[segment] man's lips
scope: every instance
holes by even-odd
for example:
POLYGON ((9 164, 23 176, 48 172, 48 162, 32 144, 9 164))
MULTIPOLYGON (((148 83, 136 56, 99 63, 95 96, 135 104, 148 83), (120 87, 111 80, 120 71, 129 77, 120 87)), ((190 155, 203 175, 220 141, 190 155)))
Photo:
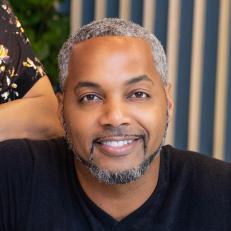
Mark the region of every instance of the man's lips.
POLYGON ((114 156, 118 157, 119 156, 123 156, 128 154, 135 149, 136 144, 138 143, 141 138, 140 136, 112 136, 114 137, 110 137, 100 138, 95 141, 95 144, 99 151, 105 154, 110 156, 114 156))

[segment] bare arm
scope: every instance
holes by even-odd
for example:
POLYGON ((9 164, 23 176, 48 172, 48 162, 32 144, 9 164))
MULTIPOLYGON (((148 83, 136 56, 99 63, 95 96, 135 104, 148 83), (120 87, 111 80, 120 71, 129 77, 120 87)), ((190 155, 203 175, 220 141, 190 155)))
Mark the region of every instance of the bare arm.
POLYGON ((20 99, 3 104, 0 104, 0 141, 3 140, 17 138, 44 139, 59 137, 63 135, 63 132, 58 119, 57 112, 57 100, 53 91, 50 83, 48 77, 43 77, 38 80, 22 99, 20 99))

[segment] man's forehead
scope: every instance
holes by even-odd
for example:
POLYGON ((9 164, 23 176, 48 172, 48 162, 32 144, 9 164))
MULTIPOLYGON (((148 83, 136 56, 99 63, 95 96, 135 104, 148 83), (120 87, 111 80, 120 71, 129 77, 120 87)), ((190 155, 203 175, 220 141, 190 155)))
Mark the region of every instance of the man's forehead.
MULTIPOLYGON (((125 68, 125 66, 134 69, 134 72, 137 68, 135 67, 149 68, 153 68, 153 59, 152 52, 147 42, 140 38, 124 36, 102 36, 98 37, 92 38, 76 44, 73 48, 69 67, 72 66, 72 68, 77 69, 77 67, 79 71, 91 71, 100 69, 105 71, 107 69, 108 72, 115 71, 125 68)), ((139 75, 143 73, 138 73, 139 75)))
POLYGON ((71 77, 73 81, 86 81, 86 79, 94 79, 97 76, 97 81, 99 81, 99 77, 106 76, 110 76, 111 79, 115 74, 116 76, 117 80, 119 76, 130 76, 128 77, 141 76, 147 73, 147 76, 159 76, 154 65, 151 49, 147 42, 140 38, 124 36, 102 36, 89 39, 76 44, 73 48, 69 68, 69 73, 68 77, 71 77))

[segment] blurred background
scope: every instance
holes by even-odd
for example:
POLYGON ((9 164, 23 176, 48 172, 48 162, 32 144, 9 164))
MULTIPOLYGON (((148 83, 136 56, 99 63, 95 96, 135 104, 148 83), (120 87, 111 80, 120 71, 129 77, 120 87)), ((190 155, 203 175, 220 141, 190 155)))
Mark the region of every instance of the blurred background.
POLYGON ((57 58, 58 52, 64 41, 68 38, 70 31, 70 1, 56 0, 9 0, 10 3, 16 15, 19 19, 25 30, 26 34, 29 38, 32 45, 34 51, 41 61, 45 67, 47 73, 54 86, 56 86, 58 81, 58 77, 57 58))
POLYGON ((159 38, 168 56, 169 76, 169 81, 172 85, 173 95, 175 102, 175 113, 169 128, 167 142, 179 148, 194 150, 221 159, 231 161, 231 0, 59 0, 26 0, 22 2, 18 0, 10 0, 16 14, 21 21, 36 53, 43 63, 54 86, 58 83, 57 58, 58 51, 67 37, 79 27, 93 20, 108 17, 118 17, 133 21, 145 27, 159 38))

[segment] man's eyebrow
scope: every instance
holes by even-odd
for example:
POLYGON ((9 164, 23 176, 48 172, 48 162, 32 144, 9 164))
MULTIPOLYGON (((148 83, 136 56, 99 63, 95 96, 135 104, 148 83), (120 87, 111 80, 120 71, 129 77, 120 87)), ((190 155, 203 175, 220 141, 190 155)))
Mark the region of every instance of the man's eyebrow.
POLYGON ((75 91, 79 90, 80 89, 85 87, 92 88, 100 88, 102 87, 98 84, 94 82, 86 81, 81 81, 83 82, 78 82, 78 83, 75 87, 75 91))
POLYGON ((140 82, 141 81, 147 81, 152 83, 153 84, 155 83, 151 80, 153 79, 151 79, 146 75, 142 75, 140 76, 134 77, 131 79, 125 82, 125 85, 128 85, 140 82))

